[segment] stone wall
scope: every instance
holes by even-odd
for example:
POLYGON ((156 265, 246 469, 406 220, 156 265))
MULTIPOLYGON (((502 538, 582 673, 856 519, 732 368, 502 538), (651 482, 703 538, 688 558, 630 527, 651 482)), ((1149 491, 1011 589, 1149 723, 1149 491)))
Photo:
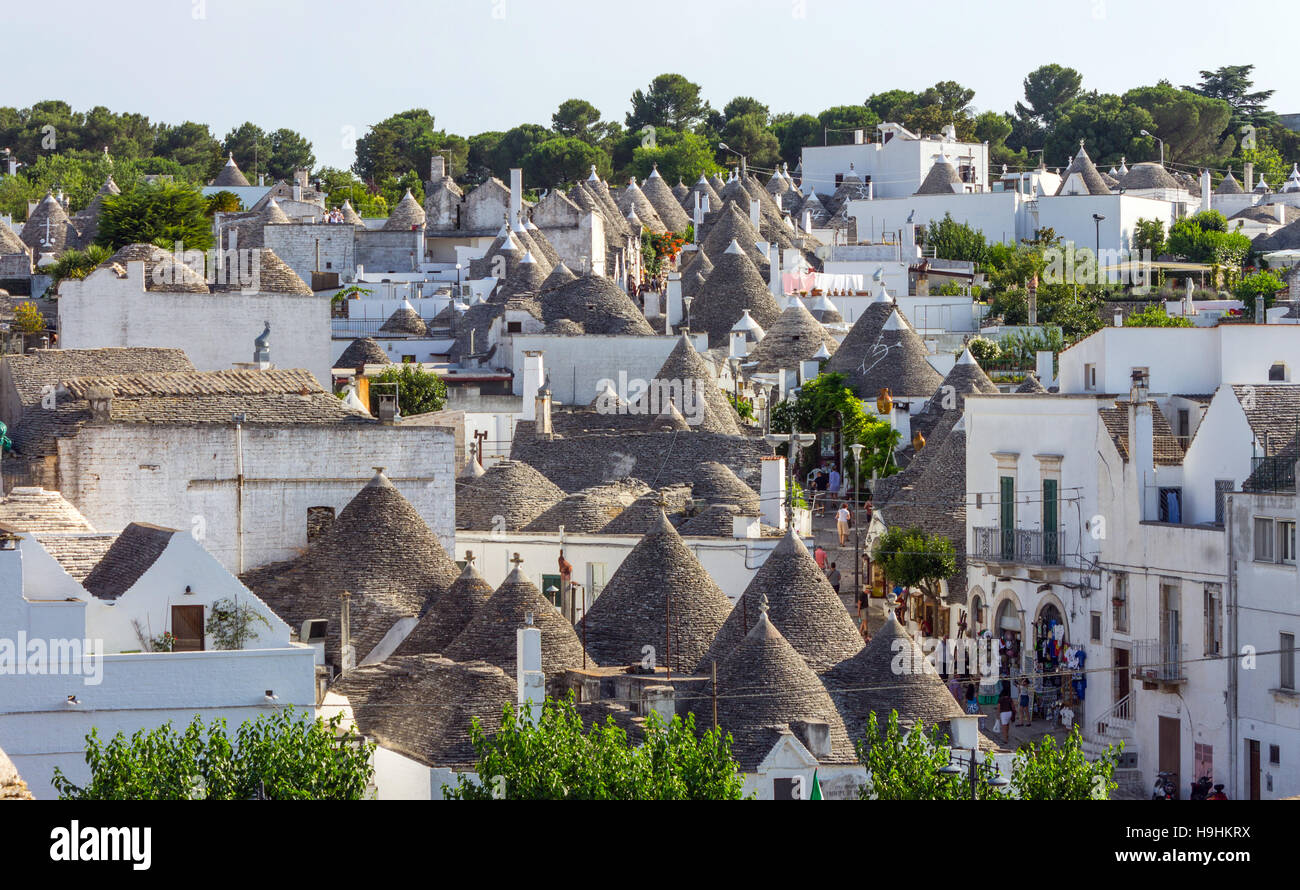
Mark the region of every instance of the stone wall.
POLYGON ((352 226, 335 224, 266 225, 263 230, 265 247, 269 248, 307 283, 311 284, 313 271, 337 272, 344 281, 355 273, 355 230, 352 226), (317 244, 321 252, 317 266, 317 244))
POLYGON ((368 278, 377 279, 385 273, 409 273, 415 270, 415 265, 423 255, 423 232, 417 231, 357 230, 355 232, 355 265, 362 267, 368 278))

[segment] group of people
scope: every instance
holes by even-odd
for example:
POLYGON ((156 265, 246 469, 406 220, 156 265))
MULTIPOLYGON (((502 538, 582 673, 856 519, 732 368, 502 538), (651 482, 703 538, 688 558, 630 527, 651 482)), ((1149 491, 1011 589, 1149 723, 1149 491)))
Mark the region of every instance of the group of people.
POLYGON ((345 222, 344 214, 340 208, 335 208, 327 211, 324 217, 324 222, 330 224, 341 224, 345 222))

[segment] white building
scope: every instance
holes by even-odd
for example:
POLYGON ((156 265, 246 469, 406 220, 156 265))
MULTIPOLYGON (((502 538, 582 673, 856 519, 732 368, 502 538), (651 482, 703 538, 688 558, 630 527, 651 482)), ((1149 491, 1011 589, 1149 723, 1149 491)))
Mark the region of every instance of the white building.
POLYGON ((801 191, 831 195, 846 176, 858 176, 876 198, 891 198, 909 196, 917 190, 938 158, 945 157, 956 167, 961 182, 975 191, 985 191, 989 188, 987 143, 958 143, 951 131, 941 136, 924 136, 912 133, 897 123, 882 123, 877 126, 877 141, 867 142, 863 131, 856 131, 854 142, 849 145, 804 147, 801 159, 801 191))
POLYGON ((216 561, 190 534, 156 526, 131 524, 103 551, 98 535, 79 533, 17 533, 6 527, 0 540, 0 739, 38 800, 57 796, 50 782, 56 767, 77 784, 90 778, 84 759, 85 737, 95 728, 102 740, 171 722, 180 731, 197 715, 207 722, 224 717, 233 732, 242 722, 290 705, 309 719, 316 707, 316 648, 293 641, 295 632, 216 561), (233 602, 254 613, 240 648, 218 650, 210 631, 232 624, 210 624, 214 608, 227 609, 233 602), (85 548, 103 555, 83 577, 85 548), (172 639, 161 652, 154 648, 166 632, 172 639))

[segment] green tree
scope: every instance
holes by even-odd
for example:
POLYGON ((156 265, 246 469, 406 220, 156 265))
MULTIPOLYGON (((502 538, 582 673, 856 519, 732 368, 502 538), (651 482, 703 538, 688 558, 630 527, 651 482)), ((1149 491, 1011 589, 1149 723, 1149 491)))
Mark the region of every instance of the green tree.
POLYGON ((710 175, 721 171, 721 166, 716 162, 714 148, 707 138, 693 133, 674 134, 660 132, 655 146, 638 146, 633 150, 627 172, 643 180, 657 164, 661 176, 668 182, 673 183, 680 179, 689 185, 698 180, 701 175, 710 175))
POLYGON ((24 333, 40 333, 46 329, 44 317, 35 303, 30 301, 22 301, 15 309, 15 328, 24 333))
POLYGON ((636 89, 631 98, 632 110, 626 114, 626 126, 631 131, 639 131, 648 125, 657 128, 664 127, 679 131, 689 130, 704 122, 710 111, 710 105, 700 97, 701 87, 682 75, 670 73, 656 76, 646 90, 636 89))
POLYGON ((461 174, 470 147, 462 138, 436 129, 434 116, 426 109, 411 109, 389 117, 374 125, 356 142, 356 160, 352 169, 366 182, 378 182, 389 176, 397 177, 412 169, 423 175, 430 169, 430 160, 434 153, 446 154, 449 160, 448 169, 452 176, 461 174))
POLYGON ((242 203, 238 196, 231 192, 223 190, 210 195, 205 200, 206 205, 205 214, 211 216, 218 212, 227 213, 239 212, 242 208, 242 203))
MULTIPOLYGON (((818 121, 823 129, 825 144, 831 145, 852 144, 854 136, 853 131, 859 129, 864 130, 866 136, 870 136, 881 119, 873 109, 864 105, 846 105, 830 107, 818 114, 818 121)), ((822 184, 823 190, 827 192, 834 191, 833 187, 822 184)))
POLYGON ((196 186, 179 182, 158 181, 153 183, 145 183, 104 198, 96 242, 114 251, 131 243, 150 243, 172 250, 179 241, 185 249, 208 250, 213 244, 213 235, 210 221, 206 215, 207 203, 196 186))
POLYGON ((205 183, 215 176, 225 161, 220 144, 213 135, 208 125, 189 121, 176 125, 160 125, 155 141, 153 153, 157 156, 175 161, 184 170, 191 181, 205 183))
POLYGON ((271 152, 267 165, 267 171, 272 179, 291 181, 296 169, 311 170, 315 164, 315 158, 311 142, 298 132, 285 128, 280 128, 270 134, 268 140, 271 152))
POLYGON ((1215 70, 1200 70, 1200 83, 1195 86, 1184 86, 1188 91, 1226 102, 1232 110, 1228 134, 1240 134, 1240 128, 1248 124, 1261 128, 1273 122, 1277 116, 1265 106, 1275 91, 1271 90, 1252 91, 1253 81, 1251 76, 1254 66, 1248 64, 1223 66, 1215 70))
POLYGON ((552 117, 552 129, 561 136, 572 137, 591 144, 597 144, 604 140, 617 125, 601 121, 600 111, 589 101, 578 99, 568 99, 561 103, 557 111, 552 117))
POLYGON ((1050 164, 1065 166, 1075 156, 1082 140, 1089 156, 1098 165, 1119 164, 1122 155, 1130 160, 1157 157, 1156 144, 1153 138, 1141 136, 1141 130, 1155 131, 1155 124, 1150 113, 1144 108, 1128 103, 1120 96, 1093 92, 1080 97, 1066 108, 1047 132, 1044 144, 1046 159, 1050 164))
POLYGON ((951 213, 945 213, 944 219, 937 221, 932 220, 918 234, 926 248, 932 248, 936 257, 944 259, 969 261, 981 265, 987 261, 989 246, 982 233, 966 223, 959 223, 952 218, 951 213))
POLYGON ((1133 312, 1126 316, 1123 324, 1127 327, 1189 327, 1193 326, 1191 321, 1185 317, 1168 315, 1163 302, 1157 301, 1137 312, 1133 312))
POLYGON ((931 536, 919 528, 891 528, 877 540, 873 557, 883 568, 891 582, 907 587, 917 587, 927 595, 937 597, 940 593, 941 582, 953 576, 957 571, 955 551, 949 538, 936 535, 931 536))
POLYGON ((611 174, 609 156, 600 148, 576 137, 558 137, 542 142, 530 150, 523 158, 521 164, 527 182, 539 186, 552 187, 571 183, 586 178, 593 164, 602 178, 608 178, 611 174))
POLYGON ((1152 259, 1160 256, 1166 250, 1166 240, 1163 220, 1140 218, 1134 226, 1134 246, 1140 252, 1148 252, 1152 259))
MULTIPOLYGON (((767 126, 765 117, 757 113, 747 113, 728 119, 721 133, 722 141, 734 151, 746 156, 747 164, 762 167, 771 167, 780 162, 780 144, 776 136, 767 126)), ((726 158, 734 160, 734 156, 728 154, 726 158)))
POLYGON ((376 384, 397 384, 399 412, 405 417, 438 411, 444 407, 446 402, 446 386, 437 374, 423 370, 418 364, 404 363, 390 366, 370 379, 370 410, 373 415, 378 415, 378 397, 381 391, 392 391, 392 386, 377 386, 376 384))
POLYGON ((1271 307, 1277 292, 1283 288, 1284 284, 1280 278, 1272 272, 1261 270, 1242 277, 1233 288, 1233 294, 1244 303, 1245 312, 1248 317, 1254 317, 1256 301, 1262 297, 1266 308, 1271 307))
POLYGON ((1244 149, 1239 153, 1243 162, 1253 163, 1256 184, 1262 179, 1273 189, 1279 188, 1288 177, 1291 167, 1282 156, 1280 151, 1273 145, 1263 145, 1253 149, 1244 149))
POLYGON ((1108 800, 1118 785, 1113 779, 1114 771, 1124 744, 1107 747, 1099 759, 1090 762, 1084 754, 1079 726, 1075 725, 1061 745, 1050 734, 1023 747, 1015 755, 1011 777, 1012 797, 1022 800, 1108 800))
POLYGON ((1016 103, 1015 112, 1020 119, 1031 119, 1050 127, 1060 115, 1081 93, 1082 75, 1075 69, 1052 63, 1041 66, 1028 74, 1023 82, 1023 89, 1026 103, 1016 103))
POLYGON ((852 460, 850 446, 860 443, 864 445, 861 473, 862 480, 868 480, 873 470, 882 477, 898 471, 891 458, 901 435, 887 421, 876 419, 866 413, 862 402, 847 385, 847 376, 841 373, 823 373, 801 386, 795 399, 778 403, 773 409, 770 425, 773 432, 787 433, 794 429, 805 433, 840 429, 847 462, 852 460))
POLYGON ((206 725, 198 715, 183 732, 177 733, 169 722, 153 730, 140 729, 128 739, 122 731, 104 743, 94 728, 86 738, 85 759, 92 777, 84 787, 74 784, 56 767, 53 784, 63 800, 247 800, 261 793, 271 800, 360 800, 365 796, 373 771, 371 763, 372 744, 343 734, 342 717, 309 720, 289 707, 241 724, 234 739, 229 738, 223 718, 206 725))
POLYGON ((872 95, 866 100, 865 105, 870 112, 875 116, 878 122, 889 122, 902 124, 910 115, 917 104, 919 97, 915 92, 899 89, 894 89, 872 95))
POLYGON ((85 250, 70 249, 61 254, 55 262, 44 271, 52 277, 52 287, 56 289, 59 283, 66 279, 83 279, 96 267, 109 259, 111 253, 107 248, 93 244, 85 250))
POLYGON ((1222 155, 1231 151, 1231 144, 1223 146, 1221 134, 1227 129, 1233 111, 1226 101, 1175 88, 1167 81, 1162 80, 1155 87, 1142 87, 1130 90, 1123 97, 1126 103, 1145 109, 1153 119, 1156 133, 1165 141, 1165 160, 1170 163, 1207 164, 1214 162, 1222 155))
POLYGON ((722 111, 724 121, 730 121, 738 117, 748 115, 757 115, 766 126, 770 119, 770 110, 767 105, 750 96, 738 96, 727 102, 722 111))
POLYGON ((646 718, 644 743, 634 746, 612 717, 586 730, 571 697, 563 701, 547 698, 536 722, 528 709, 505 704, 500 731, 488 736, 475 716, 469 733, 478 760, 475 771, 482 784, 462 774, 456 786, 442 786, 445 798, 457 800, 737 800, 742 798, 744 778, 731 754, 731 737, 713 729, 696 734, 693 715, 675 716, 667 725, 653 712, 646 718))
POLYGON ((271 142, 264 130, 251 122, 245 122, 226 134, 222 144, 222 151, 234 157, 236 163, 249 181, 256 184, 258 173, 266 174, 272 154, 271 142))
POLYGON ((506 131, 497 143, 492 156, 491 166, 493 175, 504 180, 508 179, 510 168, 523 167, 523 160, 533 149, 554 137, 553 133, 548 129, 539 125, 523 124, 506 131))
MULTIPOLYGON (((905 730, 900 724, 898 712, 892 709, 882 723, 872 711, 867 722, 867 735, 856 743, 859 761, 867 768, 867 781, 859 790, 859 799, 892 801, 913 800, 970 800, 969 781, 965 773, 953 774, 941 772, 952 760, 948 736, 937 727, 920 725, 905 730)), ((976 799, 995 799, 1002 795, 989 784, 998 774, 990 758, 976 765, 976 799)))
POLYGON ((772 129, 779 142, 783 161, 793 166, 798 164, 801 159, 803 147, 821 145, 823 136, 822 126, 818 118, 808 114, 795 115, 788 113, 775 116, 773 120, 772 129))

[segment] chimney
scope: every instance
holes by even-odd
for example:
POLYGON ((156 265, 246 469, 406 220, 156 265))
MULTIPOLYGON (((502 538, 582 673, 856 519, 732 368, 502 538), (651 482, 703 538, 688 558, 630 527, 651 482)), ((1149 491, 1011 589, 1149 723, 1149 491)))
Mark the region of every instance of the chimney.
POLYGON ((1141 520, 1151 520, 1157 517, 1157 494, 1154 460, 1154 426, 1152 408, 1149 399, 1149 379, 1146 372, 1140 369, 1134 369, 1131 376, 1128 439, 1128 449, 1139 487, 1140 515, 1141 520))
POLYGON ((729 332, 729 357, 745 358, 748 353, 748 341, 746 331, 741 331, 733 330, 729 332))
POLYGON ((805 234, 810 234, 812 227, 811 210, 804 210, 802 216, 801 225, 802 229, 805 234))
POLYGON ((891 418, 892 425, 900 434, 898 450, 904 449, 911 443, 910 412, 908 403, 894 400, 891 418))
POLYGON ((525 350, 524 359, 523 388, 522 392, 523 400, 521 420, 532 421, 536 420, 535 403, 535 395, 545 380, 543 350, 525 350))
POLYGON ((264 330, 255 340, 255 344, 253 362, 269 366, 270 362, 269 345, 270 337, 270 325, 269 321, 264 321, 264 330))
POLYGON ((676 713, 674 687, 669 685, 655 685, 643 687, 642 692, 642 715, 646 715, 651 712, 657 713, 662 719, 665 726, 670 724, 676 713))
POLYGON ((1254 168, 1253 162, 1246 162, 1243 166, 1244 183, 1243 186, 1245 192, 1248 193, 1252 192, 1254 185, 1254 180, 1253 176, 1254 168))
POLYGON ((764 456, 761 460, 760 509, 763 522, 770 526, 785 529, 785 513, 783 508, 786 495, 786 465, 785 458, 780 456, 764 456))
POLYGON ((681 272, 670 272, 667 279, 666 302, 665 312, 667 328, 666 333, 672 333, 672 327, 682 322, 684 316, 681 272))
POLYGON ((854 129, 854 145, 862 145, 865 141, 864 129, 854 129))
POLYGON ((705 209, 702 199, 707 203, 707 198, 698 191, 693 193, 694 197, 693 220, 693 233, 694 243, 699 244, 700 238, 700 233, 703 223, 703 217, 705 209))
POLYGON ((512 229, 521 220, 522 200, 522 170, 518 168, 510 168, 510 225, 512 229))
POLYGON ((820 760, 828 759, 831 755, 831 747, 829 725, 826 721, 795 721, 790 725, 796 734, 813 756, 820 760))
POLYGON ((1049 387, 1055 378, 1054 365, 1054 353, 1049 350, 1041 350, 1036 352, 1036 374, 1044 387, 1049 387))
POLYGON ((548 377, 542 387, 537 390, 535 400, 535 432, 537 438, 549 440, 553 438, 552 416, 551 411, 552 403, 551 390, 548 377))
POLYGON ((305 189, 308 185, 309 171, 305 168, 295 168, 294 175, 294 181, 299 188, 305 189))
POLYGON ((436 184, 445 176, 445 157, 436 154, 431 157, 430 164, 430 183, 436 184))
POLYGON ((1211 210, 1211 177, 1208 169, 1202 169, 1200 177, 1201 201, 1201 211, 1204 212, 1211 210))
POLYGON ((303 187, 299 184, 295 182, 292 192, 292 200, 301 203, 303 199, 302 196, 303 187))
POLYGON ((542 649, 541 630, 530 622, 529 626, 517 628, 517 686, 518 694, 517 703, 521 713, 526 707, 535 725, 540 721, 542 706, 545 696, 545 676, 542 670, 542 649))
POLYGON ((264 187, 265 178, 265 174, 259 173, 258 176, 258 187, 264 187))
POLYGON ((821 361, 815 358, 801 360, 799 363, 799 385, 801 386, 808 382, 813 380, 819 375, 821 361))
POLYGON ((114 392, 112 388, 107 386, 95 386, 87 389, 86 396, 91 408, 92 420, 105 423, 111 419, 111 409, 114 392))
POLYGON ((760 202, 756 199, 751 199, 750 204, 750 223, 757 232, 760 227, 760 202))
POLYGON ((769 289, 773 296, 779 298, 784 295, 780 265, 781 252, 778 244, 772 243, 769 247, 767 253, 769 260, 769 289))
POLYGON ((1121 310, 1116 309, 1113 315, 1113 325, 1116 327, 1123 327, 1123 315, 1121 310))

